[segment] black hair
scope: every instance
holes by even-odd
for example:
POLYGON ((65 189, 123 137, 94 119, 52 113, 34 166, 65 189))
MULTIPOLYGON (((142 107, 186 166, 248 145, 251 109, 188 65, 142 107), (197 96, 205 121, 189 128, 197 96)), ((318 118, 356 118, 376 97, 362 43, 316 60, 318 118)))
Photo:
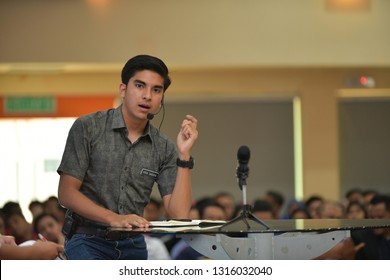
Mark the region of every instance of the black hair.
POLYGON ((309 197, 305 202, 305 206, 308 207, 309 207, 310 204, 316 201, 324 202, 324 201, 323 197, 322 197, 318 195, 313 195, 309 197))
POLYGON ((47 213, 44 213, 40 214, 34 219, 33 224, 34 231, 37 233, 39 233, 38 229, 38 225, 41 220, 46 217, 50 217, 54 219, 56 222, 60 222, 59 221, 53 214, 47 213))
POLYGON ((361 189, 357 188, 353 188, 349 190, 348 190, 346 194, 345 193, 345 198, 347 198, 347 199, 352 195, 356 193, 360 194, 362 195, 363 193, 361 189))
POLYGON ((367 210, 365 206, 363 205, 365 204, 363 204, 358 201, 351 201, 348 205, 346 210, 347 214, 348 214, 351 208, 356 205, 357 206, 364 212, 364 217, 367 218, 368 216, 367 210))
POLYGON ((272 206, 268 201, 261 199, 257 199, 256 201, 255 199, 254 205, 252 211, 255 212, 272 212, 272 206))
POLYGON ((198 204, 196 208, 198 209, 200 218, 202 219, 204 216, 205 211, 207 207, 217 207, 221 209, 224 213, 226 213, 225 209, 222 205, 218 203, 213 200, 203 200, 202 203, 198 204))
POLYGON ((37 200, 32 200, 29 204, 28 209, 29 207, 30 212, 31 210, 34 206, 40 206, 44 207, 44 203, 37 200))
POLYGON ((386 195, 384 195, 378 194, 373 197, 370 202, 371 205, 376 205, 384 202, 386 211, 390 212, 390 196, 386 195))
POLYGON ((380 194, 375 190, 369 189, 371 190, 363 190, 362 193, 363 197, 364 196, 373 194, 371 195, 375 195, 380 194))
POLYGON ((295 219, 293 218, 296 213, 301 212, 305 214, 307 218, 307 219, 311 219, 311 216, 309 212, 306 208, 306 207, 301 206, 293 210, 291 214, 289 215, 289 219, 295 219))
POLYGON ((121 74, 121 79, 123 84, 127 85, 129 80, 139 71, 146 70, 150 70, 155 72, 162 76, 164 80, 164 92, 167 90, 171 83, 171 80, 169 76, 169 72, 167 67, 164 62, 160 59, 156 57, 148 55, 138 55, 130 59, 129 59, 123 68, 121 74))
POLYGON ((280 193, 276 191, 267 191, 266 195, 271 196, 276 204, 279 206, 282 206, 284 203, 284 196, 280 193))
POLYGON ((9 217, 10 217, 14 214, 19 214, 24 217, 23 214, 20 204, 17 202, 11 201, 7 201, 3 206, 2 211, 5 223, 7 227, 9 226, 8 223, 9 217))

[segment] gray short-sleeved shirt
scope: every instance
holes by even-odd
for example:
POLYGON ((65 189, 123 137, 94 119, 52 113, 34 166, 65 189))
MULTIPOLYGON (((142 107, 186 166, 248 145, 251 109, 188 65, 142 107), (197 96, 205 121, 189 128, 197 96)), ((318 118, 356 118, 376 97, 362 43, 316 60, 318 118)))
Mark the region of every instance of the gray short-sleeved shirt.
POLYGON ((131 143, 127 137, 128 132, 122 116, 121 105, 117 108, 101 111, 78 118, 70 129, 65 149, 61 163, 57 171, 59 174, 64 173, 72 176, 82 181, 81 192, 97 204, 120 214, 132 214, 143 215, 143 209, 149 201, 153 185, 157 183, 161 196, 172 193, 176 178, 177 168, 176 164, 177 152, 175 144, 149 123, 146 128, 144 134, 136 142, 131 143))

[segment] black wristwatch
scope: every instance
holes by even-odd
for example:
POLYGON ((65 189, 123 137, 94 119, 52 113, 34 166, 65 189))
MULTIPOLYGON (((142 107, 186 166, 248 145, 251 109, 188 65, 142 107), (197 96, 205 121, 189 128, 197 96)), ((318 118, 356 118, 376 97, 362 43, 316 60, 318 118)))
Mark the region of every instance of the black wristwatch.
POLYGON ((179 160, 181 159, 177 158, 177 162, 176 162, 178 167, 185 168, 193 169, 194 165, 194 160, 192 156, 191 156, 189 160, 190 161, 179 160))

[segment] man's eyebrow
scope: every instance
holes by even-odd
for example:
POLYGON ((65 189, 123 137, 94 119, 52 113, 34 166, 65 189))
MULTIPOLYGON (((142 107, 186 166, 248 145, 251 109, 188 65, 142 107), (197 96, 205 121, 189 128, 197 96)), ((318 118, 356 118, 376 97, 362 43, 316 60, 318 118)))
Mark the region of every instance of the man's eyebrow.
POLYGON ((140 80, 135 80, 134 83, 139 83, 145 85, 146 85, 146 83, 140 80))
MULTIPOLYGON (((134 83, 138 83, 143 85, 146 86, 146 83, 144 81, 140 80, 134 80, 134 83)), ((153 88, 162 89, 164 89, 164 86, 162 85, 156 85, 154 86, 153 87, 153 88)))
POLYGON ((164 87, 160 85, 156 85, 155 87, 154 85, 154 88, 159 89, 163 89, 164 87))

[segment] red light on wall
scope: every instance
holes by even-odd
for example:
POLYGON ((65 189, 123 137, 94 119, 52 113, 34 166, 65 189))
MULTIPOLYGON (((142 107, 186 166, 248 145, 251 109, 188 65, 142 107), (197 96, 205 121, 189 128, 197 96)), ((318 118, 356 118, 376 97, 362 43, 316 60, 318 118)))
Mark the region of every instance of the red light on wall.
POLYGON ((367 77, 365 76, 361 76, 360 79, 360 84, 365 87, 367 86, 367 77))
POLYGON ((375 87, 375 81, 373 77, 365 76, 361 76, 359 80, 361 86, 367 88, 371 88, 375 87))
POLYGON ((361 76, 355 75, 357 76, 348 76, 344 81, 344 86, 347 88, 374 88, 376 84, 375 79, 371 76, 363 75, 359 75, 361 76))

